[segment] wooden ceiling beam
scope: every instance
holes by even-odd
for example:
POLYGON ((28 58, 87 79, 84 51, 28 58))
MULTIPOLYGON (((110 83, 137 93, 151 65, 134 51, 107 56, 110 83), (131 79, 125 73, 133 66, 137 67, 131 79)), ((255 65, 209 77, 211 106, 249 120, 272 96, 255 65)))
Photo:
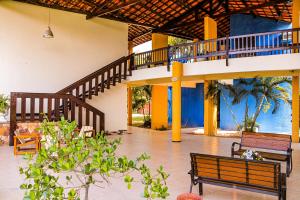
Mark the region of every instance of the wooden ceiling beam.
MULTIPOLYGON (((248 8, 244 8, 237 10, 233 10, 228 13, 223 13, 216 15, 215 15, 212 17, 216 20, 220 18, 227 17, 234 14, 240 14, 248 12, 252 10, 255 10, 261 8, 272 6, 289 1, 290 0, 269 0, 268 2, 264 2, 264 3, 252 6, 248 6, 248 8)), ((176 26, 179 27, 184 27, 193 25, 199 22, 196 21, 192 21, 190 22, 178 25, 176 26)), ((200 20, 201 22, 201 19, 200 20)))
POLYGON ((282 17, 282 13, 280 9, 279 9, 277 5, 274 5, 274 8, 276 11, 277 16, 280 18, 282 17))
POLYGON ((90 13, 88 13, 83 11, 77 10, 79 9, 69 8, 65 7, 57 5, 58 4, 49 5, 45 3, 42 3, 38 1, 34 0, 13 0, 18 2, 30 4, 42 7, 54 9, 66 11, 75 13, 82 14, 86 15, 90 13))
POLYGON ((269 1, 256 5, 252 6, 248 6, 247 8, 236 10, 234 12, 234 10, 228 13, 229 14, 225 13, 222 13, 218 15, 214 16, 214 18, 228 17, 229 16, 234 14, 238 14, 245 13, 250 11, 254 11, 254 10, 267 7, 272 6, 289 1, 290 0, 269 0, 269 1))
POLYGON ((209 0, 204 0, 202 1, 195 6, 185 12, 177 17, 176 17, 165 24, 158 29, 157 31, 160 31, 165 30, 172 26, 174 26, 174 24, 180 21, 185 18, 191 14, 195 12, 195 10, 198 10, 209 3, 211 1, 209 0))
MULTIPOLYGON (((243 4, 245 7, 246 8, 250 7, 249 6, 246 1, 247 0, 241 0, 243 4)), ((251 13, 254 17, 255 15, 252 9, 250 12, 250 15, 251 13)))
POLYGON ((230 12, 229 5, 229 0, 225 0, 224 4, 223 5, 224 8, 226 13, 229 13, 230 12))
POLYGON ((103 10, 104 11, 94 13, 92 14, 88 14, 86 17, 87 20, 91 19, 95 17, 100 17, 104 15, 109 14, 113 12, 117 11, 126 7, 132 6, 144 0, 129 0, 128 2, 124 2, 123 4, 115 6, 111 8, 103 10))

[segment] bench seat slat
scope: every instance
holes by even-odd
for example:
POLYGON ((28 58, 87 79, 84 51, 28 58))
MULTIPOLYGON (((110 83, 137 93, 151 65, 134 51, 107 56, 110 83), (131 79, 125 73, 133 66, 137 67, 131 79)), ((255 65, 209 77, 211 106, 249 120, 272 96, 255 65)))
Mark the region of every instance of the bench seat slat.
POLYGON ((242 132, 242 138, 241 142, 242 146, 246 147, 255 148, 260 148, 274 150, 282 151, 286 151, 290 148, 291 142, 291 137, 288 135, 279 134, 265 133, 242 132))

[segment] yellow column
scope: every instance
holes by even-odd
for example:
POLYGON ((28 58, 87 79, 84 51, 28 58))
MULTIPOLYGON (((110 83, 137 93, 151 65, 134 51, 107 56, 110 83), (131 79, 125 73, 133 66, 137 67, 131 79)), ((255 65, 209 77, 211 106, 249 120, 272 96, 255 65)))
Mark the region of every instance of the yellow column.
POLYGON ((128 53, 130 56, 133 52, 133 41, 128 41, 128 53))
POLYGON ((198 46, 197 42, 199 42, 199 39, 193 39, 193 41, 195 44, 193 50, 194 58, 194 62, 197 62, 197 54, 199 46, 198 46))
POLYGON ((217 38, 217 22, 213 19, 209 17, 205 17, 204 20, 204 39, 206 40, 213 39, 217 38))
POLYGON ((154 129, 158 129, 163 127, 167 128, 168 126, 168 86, 153 85, 152 90, 152 107, 151 128, 154 129))
POLYGON ((174 62, 172 68, 172 141, 175 142, 180 142, 181 140, 181 81, 183 74, 183 64, 179 62, 174 62))
POLYGON ((128 119, 128 123, 127 123, 130 127, 132 124, 132 89, 133 88, 129 87, 127 89, 127 107, 128 119))
MULTIPOLYGON (((168 126, 168 86, 153 85, 152 90, 152 107, 151 128, 154 129, 158 129, 163 127, 167 128, 168 126)), ((160 48, 167 47, 168 45, 168 36, 166 35, 161 34, 157 33, 152 33, 152 49, 154 50, 160 48)), ((152 59, 157 58, 159 59, 159 54, 152 56, 152 59)))
POLYGON ((206 98, 206 95, 208 90, 208 86, 211 84, 213 84, 213 81, 209 81, 205 80, 204 83, 204 96, 205 94, 204 103, 204 134, 210 136, 214 136, 217 132, 217 105, 215 105, 214 100, 211 98, 206 98))
POLYGON ((168 46, 168 35, 161 34, 157 33, 152 33, 152 47, 153 51, 155 49, 166 47, 168 46))
MULTIPOLYGON (((214 100, 210 98, 206 99, 205 97, 204 104, 204 134, 207 135, 212 136, 216 134, 217 132, 217 105, 215 105, 214 100)), ((212 39, 216 39, 217 37, 217 25, 216 21, 209 17, 205 17, 204 20, 204 39, 207 40, 212 39)), ((213 83, 213 81, 208 80, 204 80, 204 95, 206 96, 208 89, 209 84, 213 83)), ((216 46, 212 44, 211 44, 205 48, 210 51, 214 51, 215 50, 216 46)))
MULTIPOLYGON (((168 36, 163 34, 156 33, 152 33, 152 50, 163 48, 168 46, 168 36)), ((163 60, 167 60, 167 51, 164 51, 164 53, 157 51, 158 52, 153 52, 152 57, 152 61, 154 62, 163 60)), ((168 63, 164 63, 165 65, 168 63)))
POLYGON ((299 141, 299 76, 293 76, 292 83, 292 141, 298 143, 299 141))
MULTIPOLYGON (((292 17, 292 27, 295 28, 299 28, 300 26, 300 0, 293 0, 292 17)), ((300 32, 298 36, 297 37, 297 32, 294 32, 293 35, 293 39, 294 43, 298 43, 299 42, 300 34, 300 32)), ((299 54, 299 51, 295 50, 297 54, 298 52, 299 54)))

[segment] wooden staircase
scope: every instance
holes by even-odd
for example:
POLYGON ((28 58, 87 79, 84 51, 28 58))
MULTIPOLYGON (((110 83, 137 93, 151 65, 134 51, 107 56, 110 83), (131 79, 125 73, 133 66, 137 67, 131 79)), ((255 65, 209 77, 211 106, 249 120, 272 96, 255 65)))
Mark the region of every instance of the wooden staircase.
POLYGON ((134 55, 125 56, 98 70, 74 83, 55 93, 25 93, 23 92, 11 93, 10 114, 10 140, 9 144, 13 146, 13 136, 19 122, 41 122, 44 116, 53 121, 58 121, 62 115, 66 119, 77 122, 79 127, 84 126, 93 126, 96 131, 99 132, 105 130, 105 114, 96 108, 86 103, 86 98, 91 99, 108 89, 127 79, 127 77, 132 75, 132 71, 134 62, 134 55))
POLYGON ((106 66, 87 76, 57 92, 59 94, 70 94, 84 101, 88 98, 88 99, 92 99, 93 96, 97 96, 105 91, 105 89, 109 89, 117 84, 122 82, 122 80, 126 80, 128 76, 132 76, 133 60, 133 55, 123 57, 106 66))

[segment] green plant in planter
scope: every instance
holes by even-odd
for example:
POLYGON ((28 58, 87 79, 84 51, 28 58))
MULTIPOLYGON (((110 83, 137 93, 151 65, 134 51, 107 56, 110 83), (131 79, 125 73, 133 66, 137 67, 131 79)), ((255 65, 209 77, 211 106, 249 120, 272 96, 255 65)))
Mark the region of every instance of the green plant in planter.
POLYGON ((5 114, 7 111, 9 107, 9 98, 6 96, 2 94, 0 94, 0 113, 5 114))
POLYGON ((20 174, 25 175, 25 183, 19 186, 26 191, 23 199, 38 200, 44 200, 48 199, 55 200, 65 199, 72 200, 80 200, 80 192, 84 191, 84 199, 88 200, 91 186, 96 186, 102 188, 109 183, 112 177, 123 177, 125 183, 130 190, 135 179, 139 179, 144 186, 143 197, 147 199, 165 199, 169 196, 166 181, 169 175, 164 171, 163 167, 158 168, 154 176, 144 162, 149 159, 149 155, 143 154, 134 160, 130 160, 125 156, 119 156, 116 152, 121 142, 120 138, 111 140, 102 134, 98 134, 96 138, 82 138, 74 135, 74 129, 77 127, 76 122, 69 122, 63 119, 56 123, 45 120, 41 125, 40 131, 43 133, 42 147, 36 157, 28 155, 25 157, 29 161, 27 168, 20 167, 20 174), (135 172, 142 177, 138 178, 130 175, 135 172))

